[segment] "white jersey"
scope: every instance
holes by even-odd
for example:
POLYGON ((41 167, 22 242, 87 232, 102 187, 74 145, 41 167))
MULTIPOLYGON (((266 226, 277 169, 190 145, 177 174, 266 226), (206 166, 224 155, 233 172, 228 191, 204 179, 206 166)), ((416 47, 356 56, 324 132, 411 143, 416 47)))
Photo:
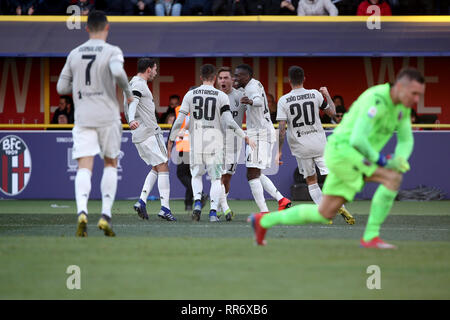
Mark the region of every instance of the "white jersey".
MULTIPOLYGON (((246 109, 246 105, 240 103, 241 98, 245 95, 244 94, 243 90, 238 90, 234 88, 231 88, 231 92, 227 95, 229 99, 230 105, 230 110, 233 117, 233 120, 242 128, 243 121, 246 109)), ((222 126, 223 131, 225 132, 226 127, 222 126)))
POLYGON ((222 113, 230 109, 230 103, 227 95, 221 91, 209 85, 202 85, 187 92, 183 99, 179 112, 187 115, 190 113, 189 127, 191 152, 200 153, 215 153, 219 150, 222 151, 223 145, 223 134, 221 117, 222 113))
MULTIPOLYGON (((232 164, 232 170, 228 170, 233 174, 234 174, 236 168, 236 164, 238 160, 243 141, 241 138, 234 134, 230 134, 230 131, 227 131, 225 122, 222 127, 225 134, 224 144, 225 143, 226 164, 232 164)), ((244 95, 244 91, 231 88, 231 92, 227 95, 229 99, 230 103, 230 110, 234 120, 242 129, 243 120, 245 113, 246 109, 246 105, 239 102, 244 95)), ((234 131, 230 126, 228 129, 234 131)))
POLYGON ((241 127, 242 127, 244 116, 246 109, 246 105, 240 103, 241 98, 244 96, 244 92, 240 90, 234 89, 236 88, 230 88, 232 89, 228 96, 230 103, 230 110, 233 116, 234 121, 241 127))
POLYGON ((323 155, 326 142, 326 136, 322 126, 319 113, 319 109, 325 110, 329 107, 322 95, 318 90, 295 89, 280 98, 278 102, 277 117, 277 121, 287 121, 287 139, 293 155, 303 158, 311 158, 323 155))
MULTIPOLYGON (((160 128, 158 125, 155 113, 155 106, 153 96, 147 85, 147 81, 138 76, 134 76, 129 83, 134 97, 138 98, 139 102, 136 108, 135 119, 139 123, 139 127, 135 130, 131 130, 133 143, 141 143, 151 136, 161 132, 160 128)), ((128 104, 125 97, 124 106, 124 112, 128 120, 128 104)))
POLYGON ((257 140, 264 140, 270 142, 275 142, 275 131, 270 116, 267 99, 263 85, 257 80, 251 79, 245 87, 244 95, 253 101, 256 99, 262 102, 262 107, 256 107, 252 105, 247 105, 246 116, 247 131, 249 136, 254 138, 257 140))
POLYGON ((100 39, 90 39, 70 52, 60 76, 61 77, 72 82, 72 91, 75 108, 75 124, 79 126, 88 127, 100 127, 110 125, 115 122, 120 121, 120 116, 119 105, 116 94, 116 81, 110 70, 109 64, 113 61, 125 62, 121 49, 119 47, 111 45, 100 39))

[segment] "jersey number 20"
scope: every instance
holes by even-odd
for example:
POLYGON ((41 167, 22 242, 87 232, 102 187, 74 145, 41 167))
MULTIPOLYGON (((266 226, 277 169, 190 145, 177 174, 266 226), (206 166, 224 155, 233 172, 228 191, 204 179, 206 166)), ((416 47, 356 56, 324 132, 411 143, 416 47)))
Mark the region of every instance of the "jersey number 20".
POLYGON ((210 121, 215 120, 216 98, 210 97, 205 98, 204 100, 202 96, 194 96, 193 98, 193 102, 195 110, 193 111, 193 115, 195 119, 199 120, 204 119, 210 121))
POLYGON ((306 101, 301 105, 297 103, 290 105, 290 114, 296 117, 292 120, 292 125, 294 128, 297 127, 301 127, 305 125, 313 125, 315 124, 315 120, 314 103, 311 101, 306 101), (301 122, 302 114, 304 118, 304 123, 302 120, 301 122), (310 109, 310 113, 308 112, 310 109))

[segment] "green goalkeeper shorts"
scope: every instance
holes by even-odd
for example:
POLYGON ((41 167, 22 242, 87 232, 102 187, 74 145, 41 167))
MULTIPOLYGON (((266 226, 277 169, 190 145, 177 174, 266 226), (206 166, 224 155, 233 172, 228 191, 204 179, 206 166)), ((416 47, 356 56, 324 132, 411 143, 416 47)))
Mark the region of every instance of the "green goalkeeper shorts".
POLYGON ((327 143, 324 154, 326 164, 329 170, 329 173, 326 178, 323 188, 323 194, 335 196, 340 196, 351 202, 355 196, 364 186, 364 176, 369 177, 374 173, 378 166, 375 164, 371 164, 365 160, 364 156, 353 148, 348 143, 344 143, 330 139, 327 143))

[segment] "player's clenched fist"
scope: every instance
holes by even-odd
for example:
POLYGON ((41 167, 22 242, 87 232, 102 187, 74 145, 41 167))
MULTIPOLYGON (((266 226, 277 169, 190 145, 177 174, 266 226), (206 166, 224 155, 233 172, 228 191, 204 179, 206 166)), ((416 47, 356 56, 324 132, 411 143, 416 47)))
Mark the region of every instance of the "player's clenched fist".
POLYGON ((243 97, 242 97, 240 101, 242 104, 246 104, 251 105, 253 104, 253 101, 247 97, 245 96, 243 97))
POLYGON ((319 92, 324 96, 329 96, 329 91, 328 93, 327 87, 320 87, 319 92))
POLYGON ((129 125, 131 130, 134 130, 138 128, 139 126, 139 125, 138 121, 134 120, 130 122, 129 125))

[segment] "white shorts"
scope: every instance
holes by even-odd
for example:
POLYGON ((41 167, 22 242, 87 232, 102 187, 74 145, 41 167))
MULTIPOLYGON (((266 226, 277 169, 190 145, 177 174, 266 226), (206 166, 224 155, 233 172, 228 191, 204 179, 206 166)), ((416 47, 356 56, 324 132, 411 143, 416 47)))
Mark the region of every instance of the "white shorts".
POLYGON ((323 155, 319 157, 309 158, 304 158, 296 157, 300 174, 302 174, 305 178, 308 177, 312 176, 316 174, 316 164, 319 169, 321 175, 326 175, 330 172, 329 171, 325 163, 323 155))
POLYGON ((224 164, 222 152, 218 152, 214 155, 210 154, 197 153, 190 151, 190 169, 192 177, 197 176, 201 176, 208 172, 209 177, 212 179, 220 179, 224 172, 224 164))
POLYGON ((255 149, 253 151, 249 145, 246 145, 246 167, 251 168, 266 169, 271 167, 272 163, 272 155, 274 144, 263 140, 257 140, 255 149))
POLYGON ((194 165, 190 165, 190 170, 192 178, 193 177, 202 176, 207 172, 209 176, 212 180, 216 180, 221 178, 224 172, 224 168, 222 164, 213 164, 205 165, 198 164, 194 165))
POLYGON ((223 174, 225 174, 234 175, 236 171, 238 163, 237 162, 232 164, 227 164, 224 166, 224 170, 223 174))
POLYGON ((228 174, 233 175, 236 171, 236 170, 241 153, 243 143, 244 143, 242 138, 236 136, 235 138, 236 138, 232 144, 226 144, 225 151, 225 157, 224 174, 228 174))
POLYGON ((119 157, 122 132, 122 126, 119 120, 118 122, 109 126, 99 128, 74 126, 72 130, 73 141, 72 156, 73 159, 78 159, 83 157, 94 156, 98 154, 103 158, 106 157, 112 159, 119 157))
POLYGON ((167 149, 164 142, 162 134, 158 133, 149 137, 144 141, 140 143, 136 143, 135 145, 138 152, 143 161, 148 165, 155 166, 164 163, 168 162, 168 154, 167 149))

